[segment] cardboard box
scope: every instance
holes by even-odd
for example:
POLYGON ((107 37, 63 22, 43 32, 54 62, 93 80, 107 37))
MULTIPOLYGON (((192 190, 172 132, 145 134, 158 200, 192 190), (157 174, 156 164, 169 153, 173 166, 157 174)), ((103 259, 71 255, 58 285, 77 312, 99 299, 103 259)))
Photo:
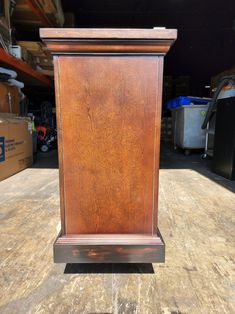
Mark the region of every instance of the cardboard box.
POLYGON ((11 86, 5 83, 0 83, 0 113, 13 113, 20 114, 20 94, 18 88, 15 86, 11 86))
POLYGON ((33 160, 32 141, 32 125, 30 119, 26 118, 14 117, 15 116, 10 117, 10 115, 0 115, 0 181, 32 165, 33 160))

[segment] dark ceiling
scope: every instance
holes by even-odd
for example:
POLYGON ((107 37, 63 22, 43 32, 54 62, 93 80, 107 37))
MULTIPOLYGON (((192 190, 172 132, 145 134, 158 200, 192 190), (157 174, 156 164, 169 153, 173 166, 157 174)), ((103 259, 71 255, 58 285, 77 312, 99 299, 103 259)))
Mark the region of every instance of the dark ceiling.
POLYGON ((190 75, 192 84, 195 88, 191 91, 201 95, 205 92, 204 86, 210 84, 210 77, 235 65, 235 0, 229 0, 225 1, 217 0, 162 0, 160 1, 154 0, 68 0, 63 0, 62 3, 65 12, 75 12, 77 23, 77 27, 105 27, 110 28, 114 27, 145 28, 150 28, 158 26, 163 26, 167 28, 178 28, 178 38, 174 46, 166 58, 165 63, 165 74, 174 76, 185 75, 190 75))

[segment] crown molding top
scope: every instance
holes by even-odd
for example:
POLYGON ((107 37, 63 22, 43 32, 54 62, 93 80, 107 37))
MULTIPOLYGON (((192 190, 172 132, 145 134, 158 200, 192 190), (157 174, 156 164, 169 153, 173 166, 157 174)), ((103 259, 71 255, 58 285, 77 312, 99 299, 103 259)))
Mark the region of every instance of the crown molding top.
POLYGON ((177 29, 171 29, 160 28, 150 29, 99 29, 75 28, 42 28, 40 31, 40 36, 47 46, 48 50, 53 54, 57 55, 60 54, 93 53, 124 53, 158 54, 156 53, 165 54, 177 38, 177 29))

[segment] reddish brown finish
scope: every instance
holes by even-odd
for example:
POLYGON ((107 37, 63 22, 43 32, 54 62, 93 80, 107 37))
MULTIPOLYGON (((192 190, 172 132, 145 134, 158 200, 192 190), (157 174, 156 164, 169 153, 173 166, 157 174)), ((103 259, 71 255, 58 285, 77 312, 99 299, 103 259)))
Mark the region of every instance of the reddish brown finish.
MULTIPOLYGON (((159 153, 159 146, 154 153, 156 102, 157 87, 156 83, 159 66, 159 59, 151 57, 76 57, 76 64, 73 57, 59 57, 59 67, 60 79, 67 84, 61 85, 59 91, 61 103, 67 105, 60 108, 63 133, 63 149, 65 208, 67 208, 66 221, 66 234, 119 233, 147 233, 152 234, 152 223, 153 209, 153 184, 155 175, 154 162, 155 154, 159 153), (76 85, 74 86, 74 77, 76 77, 76 85)), ((156 127, 159 128, 159 120, 156 127)))
POLYGON ((48 30, 41 30, 48 47, 55 55, 55 79, 57 95, 57 117, 59 140, 59 154, 62 232, 54 245, 55 262, 137 262, 164 261, 164 245, 157 228, 158 179, 163 62, 163 54, 168 50, 176 35, 174 30, 161 30, 160 34, 154 30, 95 30, 91 31, 73 30, 54 31, 48 30), (93 251, 94 257, 90 258, 93 251))
POLYGON ((40 35, 47 44, 48 49, 54 54, 85 53, 142 53, 146 54, 161 53, 165 55, 176 38, 177 34, 177 30, 159 29, 91 29, 47 29, 40 29, 40 35))
POLYGON ((100 52, 107 53, 113 53, 117 52, 122 53, 165 53, 169 50, 170 46, 168 41, 162 41, 157 44, 151 41, 145 46, 137 43, 131 43, 123 41, 117 43, 113 42, 102 41, 98 43, 96 42, 82 41, 78 43, 71 43, 67 42, 67 43, 60 44, 53 42, 49 42, 47 46, 54 53, 58 52, 63 53, 69 52, 71 53, 75 52, 92 53, 100 52))

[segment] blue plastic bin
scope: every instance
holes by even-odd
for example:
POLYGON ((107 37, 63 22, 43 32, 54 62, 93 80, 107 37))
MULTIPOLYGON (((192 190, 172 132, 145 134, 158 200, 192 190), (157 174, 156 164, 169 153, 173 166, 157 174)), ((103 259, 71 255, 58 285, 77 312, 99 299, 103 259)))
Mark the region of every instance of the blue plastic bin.
POLYGON ((181 96, 174 99, 167 101, 165 105, 166 109, 174 109, 181 106, 186 106, 191 104, 200 105, 200 104, 203 105, 207 104, 210 100, 209 98, 189 97, 191 96, 181 96))

